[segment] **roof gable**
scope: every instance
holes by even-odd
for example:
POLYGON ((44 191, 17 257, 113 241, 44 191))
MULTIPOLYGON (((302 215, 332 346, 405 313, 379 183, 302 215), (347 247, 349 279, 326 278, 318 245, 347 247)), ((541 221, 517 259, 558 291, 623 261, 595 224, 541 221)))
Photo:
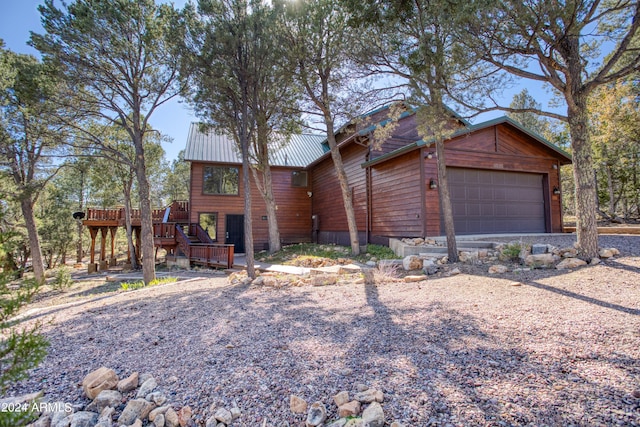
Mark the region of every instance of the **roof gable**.
MULTIPOLYGON (((547 150, 551 151, 555 157, 559 159, 562 164, 569 164, 572 162, 571 155, 566 152, 559 147, 537 134, 525 128, 517 122, 505 116, 474 125, 470 125, 460 129, 448 138, 446 142, 453 140, 463 135, 481 131, 499 125, 507 125, 526 135, 535 143, 539 144, 547 150)), ((431 145, 434 141, 433 139, 427 140, 421 139, 385 154, 362 164, 362 167, 369 167, 381 163, 418 148, 431 145)))

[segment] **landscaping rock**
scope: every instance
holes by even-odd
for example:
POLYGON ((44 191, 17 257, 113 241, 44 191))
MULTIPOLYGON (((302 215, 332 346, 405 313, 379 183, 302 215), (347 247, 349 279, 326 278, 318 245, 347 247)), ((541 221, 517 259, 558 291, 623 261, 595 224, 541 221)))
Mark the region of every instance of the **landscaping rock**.
POLYGON ((149 414, 155 407, 154 403, 149 402, 144 399, 140 398, 136 398, 128 402, 125 408, 122 413, 118 419, 118 423, 128 425, 132 424, 136 419, 145 419, 149 414))
POLYGON ((334 421, 329 424, 326 425, 326 427, 343 427, 346 425, 347 421, 345 418, 339 418, 339 419, 334 421))
POLYGON ((152 393, 157 386, 157 382, 154 377, 150 377, 150 378, 143 382, 136 396, 138 398, 145 398, 148 394, 152 393))
POLYGON ((563 248, 558 251, 558 255, 564 258, 573 258, 577 256, 577 252, 576 248, 572 247, 566 247, 568 248, 563 248))
POLYGON ((562 261, 556 266, 556 269, 560 270, 577 268, 582 266, 587 265, 587 262, 578 258, 567 258, 562 261))
POLYGON ((229 424, 233 421, 232 415, 230 411, 224 408, 218 408, 215 413, 214 416, 216 420, 223 423, 228 425, 229 424))
POLYGON ((405 271, 417 270, 423 268, 423 261, 419 256, 413 255, 408 255, 410 256, 406 256, 403 260, 403 267, 405 271))
POLYGON ((338 280, 338 276, 335 274, 319 274, 311 276, 311 286, 318 286, 335 285, 338 280))
POLYGON ((156 427, 165 427, 165 418, 163 414, 158 414, 153 423, 155 426, 156 427))
POLYGON ((167 412, 170 408, 170 406, 163 406, 156 408, 151 411, 148 416, 149 421, 154 421, 157 415, 163 415, 167 413, 167 412))
POLYGON ((604 248, 599 250, 599 257, 607 259, 620 254, 620 253, 617 249, 613 248, 604 248))
POLYGON ((191 421, 192 415, 192 409, 188 406, 184 406, 177 412, 178 424, 182 427, 188 426, 187 425, 191 421))
POLYGON ((465 263, 475 263, 478 261, 479 255, 477 251, 469 252, 471 251, 460 251, 459 254, 459 261, 465 263))
POLYGON ((167 397, 162 393, 157 391, 155 392, 150 393, 144 397, 147 401, 155 403, 157 406, 161 406, 165 404, 167 400, 167 397))
POLYGON ((342 418, 359 415, 361 409, 361 405, 359 401, 354 400, 343 404, 338 407, 338 416, 342 418))
POLYGON ((165 414, 165 427, 178 427, 179 425, 179 418, 177 414, 173 408, 169 408, 165 414))
POLYGON ((100 367, 100 368, 90 373, 83 379, 82 383, 83 391, 88 398, 92 400, 102 391, 116 388, 119 380, 114 370, 104 367, 100 367))
POLYGON ((349 402, 349 393, 346 391, 342 391, 334 396, 333 395, 333 400, 335 404, 335 405, 339 407, 349 402))
POLYGON ((74 413, 70 417, 71 422, 69 427, 94 427, 97 422, 98 418, 98 414, 94 412, 82 411, 74 413))
POLYGON ((115 390, 102 390, 96 397, 93 402, 96 406, 97 411, 100 413, 107 407, 112 407, 114 408, 120 404, 122 400, 122 395, 119 391, 115 390))
POLYGON ((230 409, 231 417, 232 415, 232 420, 235 420, 242 416, 241 410, 237 407, 233 407, 230 409))
POLYGON ((552 254, 548 253, 543 253, 545 254, 531 255, 526 256, 525 261, 525 265, 530 267, 539 268, 549 268, 555 263, 556 259, 552 254))
POLYGON ((507 267, 503 265, 497 264, 489 267, 488 272, 490 274, 501 274, 505 273, 509 271, 508 267, 507 267))
POLYGON ((139 377, 138 372, 135 372, 126 378, 121 380, 117 383, 117 390, 122 393, 126 393, 138 387, 138 383, 139 377))
POLYGON ((384 399, 384 395, 382 391, 374 389, 368 389, 358 393, 354 397, 354 399, 362 403, 380 402, 381 403, 384 399))
POLYGON ((427 276, 425 275, 408 275, 403 278, 404 282, 408 283, 417 282, 425 280, 427 280, 427 276))
POLYGON ((291 395, 290 398, 290 409, 292 413, 306 413, 308 408, 308 403, 303 399, 295 395, 291 395))
POLYGON ((97 422, 95 426, 96 427, 111 427, 113 423, 113 414, 115 413, 115 409, 112 407, 105 407, 100 414, 97 422))
POLYGON ((307 427, 314 427, 322 425, 326 419, 327 415, 326 408, 322 402, 316 400, 310 407, 307 416, 306 423, 307 427))
POLYGON ((377 402, 373 402, 363 411, 362 418, 362 422, 369 427, 383 427, 385 422, 385 418, 383 410, 381 405, 377 402))
POLYGON ((537 255, 547 253, 549 247, 545 244, 533 244, 531 248, 531 254, 533 255, 537 255))

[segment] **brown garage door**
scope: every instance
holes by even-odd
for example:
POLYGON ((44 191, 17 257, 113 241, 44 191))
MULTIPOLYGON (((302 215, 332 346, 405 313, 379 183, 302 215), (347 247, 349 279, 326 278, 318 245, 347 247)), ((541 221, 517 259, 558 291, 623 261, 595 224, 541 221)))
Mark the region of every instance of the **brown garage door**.
POLYGON ((521 173, 498 171, 452 168, 447 168, 456 234, 511 233, 520 233, 545 232, 545 211, 543 189, 543 178, 541 174, 521 173))

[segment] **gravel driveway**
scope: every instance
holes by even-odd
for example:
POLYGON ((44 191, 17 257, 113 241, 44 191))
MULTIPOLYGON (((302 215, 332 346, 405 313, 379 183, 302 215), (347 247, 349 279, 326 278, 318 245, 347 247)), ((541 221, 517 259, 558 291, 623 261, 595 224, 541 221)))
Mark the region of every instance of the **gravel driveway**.
POLYGON ((51 344, 46 360, 32 372, 31 379, 14 386, 10 395, 43 389, 50 399, 88 403, 79 386, 85 374, 103 365, 115 369, 122 378, 135 371, 153 374, 176 407, 191 405, 196 421, 204 423, 211 403, 229 406, 236 402, 244 414, 232 425, 261 426, 303 425, 304 416, 289 412, 289 395, 295 393, 310 402, 321 399, 335 416, 331 396, 342 390, 354 391, 358 382, 384 390, 386 418, 412 426, 442 425, 469 426, 529 425, 542 426, 640 425, 640 399, 632 395, 640 386, 640 257, 640 238, 615 236, 601 239, 601 245, 620 248, 622 255, 605 263, 567 272, 540 270, 491 276, 461 265, 462 274, 414 283, 390 283, 272 288, 229 285, 226 278, 214 277, 143 289, 66 307, 45 309, 34 320, 47 321, 42 328, 51 344))

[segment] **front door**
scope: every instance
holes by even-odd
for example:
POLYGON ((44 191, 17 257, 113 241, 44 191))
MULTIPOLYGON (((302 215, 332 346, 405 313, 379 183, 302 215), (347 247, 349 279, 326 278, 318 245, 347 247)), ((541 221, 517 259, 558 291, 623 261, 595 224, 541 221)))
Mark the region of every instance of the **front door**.
POLYGON ((245 250, 244 245, 244 215, 226 215, 226 235, 225 244, 235 244, 234 253, 244 253, 245 250))

